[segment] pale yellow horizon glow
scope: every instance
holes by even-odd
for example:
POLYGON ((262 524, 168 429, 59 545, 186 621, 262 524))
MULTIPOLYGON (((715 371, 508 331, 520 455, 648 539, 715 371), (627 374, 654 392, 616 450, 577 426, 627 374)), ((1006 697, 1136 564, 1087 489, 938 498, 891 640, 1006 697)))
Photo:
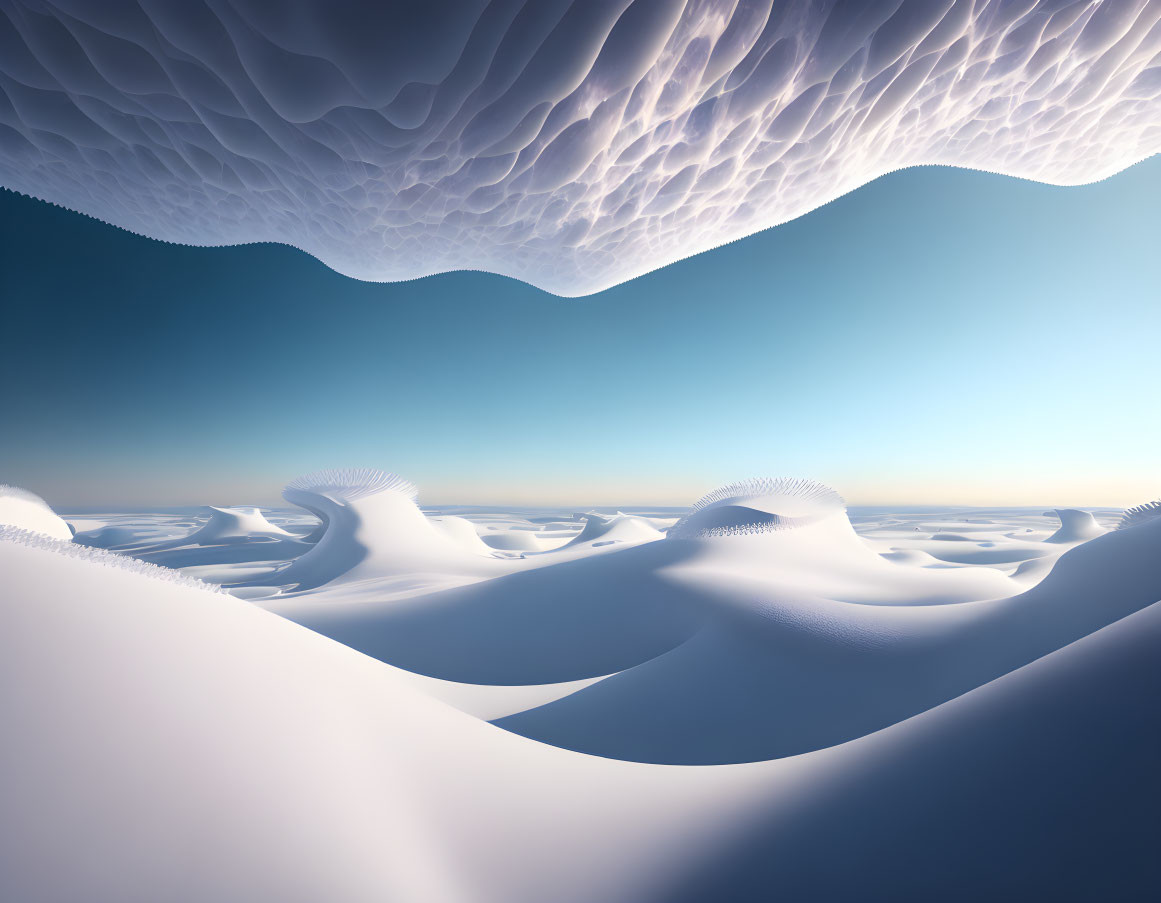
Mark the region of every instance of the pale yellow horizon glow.
MULTIPOLYGON (((771 472, 767 474, 741 473, 728 475, 658 474, 653 479, 592 476, 541 474, 518 481, 512 478, 490 479, 484 472, 457 480, 418 479, 421 505, 544 507, 683 507, 691 505, 702 495, 733 480, 765 475, 803 476, 834 487, 851 506, 1056 507, 1124 508, 1161 498, 1161 477, 1128 472, 1070 477, 1055 473, 942 477, 931 474, 872 476, 866 474, 788 473, 771 472)), ((296 474, 259 475, 253 472, 218 477, 179 475, 151 471, 129 481, 93 480, 90 474, 79 474, 50 488, 31 485, 23 487, 42 495, 50 504, 63 509, 106 506, 110 508, 256 504, 271 507, 287 507, 280 488, 296 474)))

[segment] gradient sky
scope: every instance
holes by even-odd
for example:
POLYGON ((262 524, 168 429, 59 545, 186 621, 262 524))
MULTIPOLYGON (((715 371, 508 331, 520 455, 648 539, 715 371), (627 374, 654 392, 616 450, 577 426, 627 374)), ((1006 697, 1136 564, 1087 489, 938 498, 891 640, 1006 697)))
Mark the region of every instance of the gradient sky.
POLYGON ((386 286, 351 281, 294 249, 269 245, 203 249, 162 244, 6 191, 0 191, 0 293, 5 321, 0 373, 0 480, 33 490, 56 505, 268 504, 293 476, 321 467, 374 466, 398 472, 420 485, 422 502, 478 504, 685 504, 722 482, 757 475, 807 476, 830 483, 855 504, 1127 505, 1161 496, 1161 424, 1156 344, 1161 333, 1161 158, 1154 158, 1100 184, 1067 189, 952 168, 898 171, 798 220, 584 299, 563 300, 503 277, 466 271, 386 286))

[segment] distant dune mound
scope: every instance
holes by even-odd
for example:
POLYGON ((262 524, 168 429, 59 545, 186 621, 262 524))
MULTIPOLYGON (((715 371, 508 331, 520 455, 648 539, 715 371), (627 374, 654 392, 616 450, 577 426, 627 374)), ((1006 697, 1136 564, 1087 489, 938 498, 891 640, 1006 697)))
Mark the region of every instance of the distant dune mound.
POLYGON ((845 520, 845 502, 839 494, 827 486, 810 480, 782 478, 762 478, 731 483, 711 492, 696 502, 691 513, 680 520, 669 530, 668 537, 676 539, 697 539, 756 534, 795 529, 837 516, 845 520))
POLYGON ((1078 509, 1064 508, 1066 509, 1054 509, 1054 513, 1060 519, 1061 525, 1057 531, 1044 541, 1050 543, 1068 543, 1083 542, 1103 534, 1107 531, 1098 524, 1093 515, 1089 512, 1078 509))
POLYGON ((880 557, 895 564, 911 566, 928 566, 941 564, 940 560, 925 551, 917 549, 897 549, 890 552, 880 553, 880 557))
POLYGON ((372 468, 320 471, 295 479, 283 490, 285 500, 313 512, 322 522, 322 532, 313 548, 270 577, 280 585, 310 589, 339 578, 350 580, 387 576, 403 572, 461 573, 473 563, 488 560, 486 547, 476 553, 466 541, 463 528, 440 526, 426 517, 416 503, 418 492, 415 485, 397 475, 372 468))
POLYGON ((566 544, 565 549, 587 544, 639 543, 661 539, 665 534, 655 528, 648 519, 618 512, 612 516, 605 516, 597 514, 587 514, 581 515, 585 522, 585 526, 580 533, 566 544))
POLYGON ((943 604, 1004 596, 1013 589, 1006 577, 989 568, 960 568, 954 569, 902 568, 883 557, 856 533, 848 517, 842 497, 831 488, 812 480, 789 478, 761 478, 728 484, 704 496, 668 532, 668 539, 682 545, 696 546, 691 559, 698 569, 706 569, 706 575, 688 574, 700 583, 713 569, 712 581, 759 580, 766 584, 768 594, 821 594, 829 598, 868 604, 943 604))
POLYGON ((4 484, 0 484, 0 525, 6 525, 44 534, 59 540, 71 541, 73 533, 68 524, 54 513, 51 508, 42 498, 28 491, 4 484))
POLYGON ((112 525, 106 525, 101 527, 76 533, 73 539, 76 543, 90 547, 108 549, 124 546, 129 546, 139 541, 140 532, 132 527, 112 525))
POLYGON ((211 545, 233 542, 244 542, 259 538, 298 539, 298 537, 270 523, 257 507, 224 507, 206 506, 205 510, 210 516, 208 521, 197 531, 184 540, 190 544, 211 545))

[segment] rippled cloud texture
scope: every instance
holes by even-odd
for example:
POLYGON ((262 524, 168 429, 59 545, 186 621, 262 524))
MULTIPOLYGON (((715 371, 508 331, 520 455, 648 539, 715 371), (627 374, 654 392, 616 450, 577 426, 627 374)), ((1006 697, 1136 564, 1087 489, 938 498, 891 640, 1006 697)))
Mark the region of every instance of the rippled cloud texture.
POLYGON ((347 276, 389 282, 467 267, 512 276, 561 295, 592 293, 693 254, 794 218, 888 171, 917 164, 950 164, 1062 184, 1099 180, 1161 150, 1161 1, 861 0, 774 3, 757 0, 560 0, 371 4, 347 0, 284 5, 248 0, 0 1, 0 184, 154 238, 200 246, 274 240, 301 248, 347 276))

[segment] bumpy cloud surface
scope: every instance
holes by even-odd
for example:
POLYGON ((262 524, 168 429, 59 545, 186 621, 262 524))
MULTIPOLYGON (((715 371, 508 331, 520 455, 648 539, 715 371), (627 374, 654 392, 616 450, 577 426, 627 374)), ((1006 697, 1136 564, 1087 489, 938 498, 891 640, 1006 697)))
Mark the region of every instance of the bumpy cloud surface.
POLYGON ((561 294, 584 294, 793 218, 888 171, 915 164, 952 164, 1064 184, 1098 180, 1161 150, 1161 0, 813 0, 470 0, 380 3, 325 0, 290 5, 248 0, 0 0, 0 184, 156 238, 202 246, 272 240, 297 246, 351 277, 389 282, 464 267, 507 274, 561 294))

